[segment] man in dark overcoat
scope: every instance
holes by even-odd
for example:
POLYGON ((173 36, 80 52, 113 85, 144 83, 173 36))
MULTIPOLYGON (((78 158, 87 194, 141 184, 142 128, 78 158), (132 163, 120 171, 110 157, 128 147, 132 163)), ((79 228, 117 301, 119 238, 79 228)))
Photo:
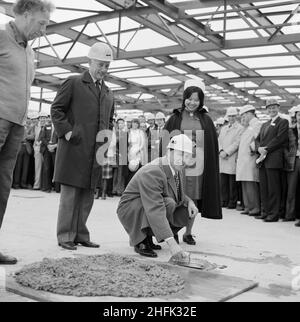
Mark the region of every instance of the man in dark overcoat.
POLYGON ((59 139, 57 150, 54 181, 61 184, 61 196, 58 216, 57 231, 58 244, 65 249, 76 250, 77 243, 87 247, 98 247, 100 246, 91 242, 86 223, 94 202, 94 191, 102 169, 95 158, 102 142, 96 142, 99 134, 106 130, 111 130, 113 126, 114 104, 113 94, 105 84, 103 79, 107 73, 110 63, 113 59, 113 53, 110 47, 104 43, 96 43, 90 49, 88 54, 89 62, 89 70, 80 75, 68 78, 62 85, 58 92, 51 109, 51 117, 59 139))

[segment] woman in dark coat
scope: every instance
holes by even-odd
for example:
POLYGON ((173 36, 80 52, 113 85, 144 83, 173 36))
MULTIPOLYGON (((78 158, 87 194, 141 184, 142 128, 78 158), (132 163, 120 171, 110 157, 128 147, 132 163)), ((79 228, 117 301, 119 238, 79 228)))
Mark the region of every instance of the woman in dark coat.
MULTIPOLYGON (((162 142, 163 155, 169 140, 166 136, 174 136, 177 131, 183 132, 191 138, 196 144, 196 160, 200 158, 204 158, 204 168, 197 166, 197 161, 195 168, 186 169, 185 178, 185 191, 188 196, 193 199, 198 208, 201 212, 202 217, 212 219, 222 219, 222 214, 220 196, 219 169, 219 158, 217 134, 213 122, 207 113, 207 111, 204 107, 204 83, 193 80, 189 80, 185 83, 183 97, 183 103, 181 108, 175 110, 165 125, 165 133, 162 142)), ((186 231, 183 237, 183 241, 192 245, 196 243, 192 235, 192 228, 194 221, 192 220, 186 228, 186 231)))

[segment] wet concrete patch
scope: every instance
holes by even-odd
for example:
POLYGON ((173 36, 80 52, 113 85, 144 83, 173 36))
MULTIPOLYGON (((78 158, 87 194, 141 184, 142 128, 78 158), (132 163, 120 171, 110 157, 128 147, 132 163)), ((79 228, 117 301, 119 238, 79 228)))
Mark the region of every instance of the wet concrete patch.
MULTIPOLYGON (((237 277, 219 274, 217 271, 211 272, 207 272, 195 269, 172 265, 165 263, 161 263, 162 267, 179 276, 185 281, 185 285, 184 289, 175 294, 173 294, 166 296, 159 296, 147 298, 139 298, 139 301, 147 302, 148 301, 162 302, 169 301, 180 302, 184 301, 207 302, 221 302, 229 300, 258 286, 256 282, 237 277)), ((136 300, 136 299, 129 297, 122 297, 124 298, 110 296, 92 297, 80 297, 59 295, 47 292, 34 290, 30 288, 19 285, 11 274, 7 279, 7 290, 14 293, 39 301, 64 302, 84 302, 88 301, 99 302, 128 302, 136 300)), ((153 261, 143 260, 146 263, 153 263, 153 261)))

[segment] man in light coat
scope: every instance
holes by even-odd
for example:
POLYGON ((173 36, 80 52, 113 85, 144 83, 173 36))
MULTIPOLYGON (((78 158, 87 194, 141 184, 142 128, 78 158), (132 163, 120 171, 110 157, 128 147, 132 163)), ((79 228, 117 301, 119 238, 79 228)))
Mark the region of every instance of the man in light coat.
POLYGON ((223 126, 220 132, 219 139, 219 148, 220 164, 221 184, 222 206, 231 209, 235 209, 237 204, 238 196, 238 191, 236 179, 236 167, 237 153, 240 141, 241 136, 245 128, 237 122, 238 110, 234 107, 230 107, 227 111, 227 116, 229 121, 228 125, 223 126))
MULTIPOLYGON (((28 106, 30 95, 31 84, 34 79, 34 53, 28 42, 44 34, 50 19, 50 13, 53 11, 54 7, 50 2, 38 0, 17 0, 13 7, 13 11, 16 19, 5 25, 0 25, 0 229, 2 224, 7 205, 12 184, 13 174, 19 148, 24 137, 24 126, 27 118, 28 106)), ((5 264, 15 264, 18 259, 0 254, 0 265, 5 264)))
POLYGON ((77 250, 76 244, 80 244, 85 247, 99 247, 99 245, 91 242, 89 232, 86 225, 94 200, 94 192, 101 174, 101 167, 96 158, 101 142, 96 139, 102 133, 113 128, 114 104, 113 94, 105 84, 104 79, 107 73, 110 63, 113 59, 113 53, 110 47, 104 43, 95 43, 90 49, 88 54, 89 62, 89 70, 78 76, 72 76, 64 82, 59 90, 51 108, 51 117, 59 139, 57 148, 54 181, 61 184, 61 194, 57 226, 57 237, 59 246, 69 250, 77 250))
POLYGON ((255 117, 255 107, 251 105, 246 105, 241 108, 240 113, 242 120, 246 126, 246 130, 242 133, 238 151, 236 173, 236 180, 241 181, 242 185, 243 201, 244 201, 245 209, 241 214, 247 214, 251 216, 256 216, 260 214, 260 206, 259 183, 259 171, 256 165, 257 156, 255 152, 255 140, 259 134, 262 123, 255 117))
POLYGON ((198 209, 190 198, 184 194, 184 190, 182 176, 182 170, 186 165, 191 163, 193 148, 193 143, 185 134, 181 134, 172 138, 168 145, 166 156, 155 160, 141 168, 135 175, 130 182, 122 196, 117 211, 118 217, 129 236, 130 240, 130 245, 133 246, 136 252, 143 256, 152 257, 157 257, 157 253, 152 249, 161 249, 160 245, 155 245, 152 241, 153 234, 159 242, 165 241, 169 247, 173 260, 181 262, 188 262, 189 258, 188 254, 184 252, 175 240, 178 231, 187 225, 190 219, 195 217, 198 213, 198 209))

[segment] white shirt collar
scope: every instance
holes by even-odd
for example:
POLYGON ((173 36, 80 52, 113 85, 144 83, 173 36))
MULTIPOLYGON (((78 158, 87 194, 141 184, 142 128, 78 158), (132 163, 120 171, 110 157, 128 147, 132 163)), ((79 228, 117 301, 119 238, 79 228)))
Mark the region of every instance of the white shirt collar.
MULTIPOLYGON (((90 72, 89 72, 94 84, 96 83, 97 79, 94 78, 90 72)), ((102 79, 100 82, 99 80, 99 85, 101 88, 102 84, 103 80, 102 82, 102 79)))
POLYGON ((271 119, 271 122, 274 123, 275 121, 279 116, 279 113, 277 116, 271 119))

